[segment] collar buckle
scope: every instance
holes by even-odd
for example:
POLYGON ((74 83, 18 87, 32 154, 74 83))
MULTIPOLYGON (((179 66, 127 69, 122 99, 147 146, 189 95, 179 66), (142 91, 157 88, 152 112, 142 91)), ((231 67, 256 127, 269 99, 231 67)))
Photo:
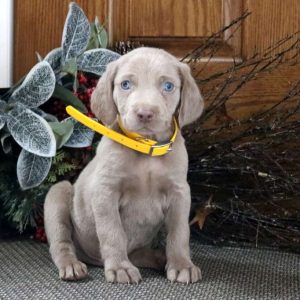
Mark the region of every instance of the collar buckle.
POLYGON ((148 153, 151 157, 155 148, 160 148, 168 146, 168 150, 167 148, 166 153, 168 153, 172 151, 173 150, 172 147, 174 142, 172 141, 169 142, 164 144, 156 144, 151 146, 150 149, 149 153, 148 153))
POLYGON ((171 141, 169 143, 169 149, 168 147, 167 151, 170 152, 173 150, 173 143, 175 142, 171 141))

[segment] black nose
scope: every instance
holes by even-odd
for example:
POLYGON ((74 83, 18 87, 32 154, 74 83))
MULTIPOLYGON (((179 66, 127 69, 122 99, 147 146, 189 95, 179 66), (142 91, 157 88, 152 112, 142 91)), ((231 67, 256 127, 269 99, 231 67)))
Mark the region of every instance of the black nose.
POLYGON ((154 113, 152 111, 148 110, 140 110, 137 112, 137 116, 139 120, 139 121, 144 122, 149 122, 153 119, 154 115, 154 113))

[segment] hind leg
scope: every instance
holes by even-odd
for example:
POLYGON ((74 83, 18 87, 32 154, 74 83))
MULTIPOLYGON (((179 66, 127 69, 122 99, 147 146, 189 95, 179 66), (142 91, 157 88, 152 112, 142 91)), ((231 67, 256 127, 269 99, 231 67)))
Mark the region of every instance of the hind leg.
POLYGON ((59 277, 64 280, 80 280, 88 276, 86 265, 77 259, 74 245, 72 239, 72 228, 70 211, 71 207, 71 203, 73 196, 73 186, 67 181, 63 181, 52 186, 47 195, 44 206, 44 214, 45 228, 50 248, 50 253, 55 264, 59 271, 59 277))
POLYGON ((145 268, 150 268, 158 270, 162 270, 161 271, 165 269, 166 261, 166 257, 165 250, 159 249, 155 250, 147 248, 140 248, 133 251, 129 254, 129 259, 135 266, 145 268))

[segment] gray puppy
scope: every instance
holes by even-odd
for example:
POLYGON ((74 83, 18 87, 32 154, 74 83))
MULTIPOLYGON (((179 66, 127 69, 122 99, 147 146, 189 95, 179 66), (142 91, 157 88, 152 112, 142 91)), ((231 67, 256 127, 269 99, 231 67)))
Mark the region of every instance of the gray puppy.
MULTIPOLYGON (((104 267, 107 282, 136 283, 142 279, 138 267, 147 267, 159 269, 165 268, 168 280, 187 283, 201 280, 201 270, 191 262, 189 243, 190 232, 188 221, 191 199, 187 178, 188 158, 183 137, 179 133, 173 145, 173 150, 164 156, 152 157, 132 150, 104 137, 99 144, 96 155, 82 172, 74 185, 66 181, 55 184, 48 192, 45 203, 45 227, 50 246, 50 252, 59 272, 60 279, 69 280, 78 280, 87 276, 87 267, 83 262, 104 267), (166 250, 162 251, 150 249, 151 242, 164 223, 167 230, 166 250)), ((201 115, 203 108, 203 100, 196 84, 190 73, 190 68, 163 50, 152 48, 139 48, 110 63, 100 80, 92 97, 92 110, 100 121, 120 132, 116 119, 119 114, 125 128, 161 142, 168 141, 174 132, 172 117, 178 112, 179 127, 182 127, 194 121, 201 115)))

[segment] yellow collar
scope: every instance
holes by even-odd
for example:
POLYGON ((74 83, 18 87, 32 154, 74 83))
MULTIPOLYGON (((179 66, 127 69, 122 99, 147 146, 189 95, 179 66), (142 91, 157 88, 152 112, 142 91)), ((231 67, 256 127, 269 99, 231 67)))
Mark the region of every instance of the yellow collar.
POLYGON ((66 110, 68 114, 81 123, 95 131, 115 141, 116 142, 136 151, 153 156, 161 156, 166 154, 172 150, 172 145, 174 142, 178 133, 178 126, 175 118, 173 118, 174 126, 174 132, 169 142, 162 144, 156 141, 148 139, 134 132, 131 132, 125 129, 121 121, 120 117, 118 117, 118 122, 121 129, 125 135, 119 133, 111 129, 106 127, 83 114, 71 106, 67 106, 66 110))

